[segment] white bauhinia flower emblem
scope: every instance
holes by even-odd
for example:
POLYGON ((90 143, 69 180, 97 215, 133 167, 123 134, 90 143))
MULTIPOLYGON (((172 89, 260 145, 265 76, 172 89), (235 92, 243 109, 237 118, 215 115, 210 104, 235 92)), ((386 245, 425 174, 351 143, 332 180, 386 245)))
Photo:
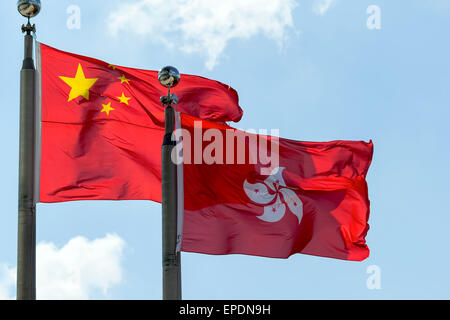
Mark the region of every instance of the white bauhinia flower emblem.
POLYGON ((291 212, 296 215, 300 224, 303 214, 303 204, 295 192, 291 189, 287 187, 282 175, 282 171, 286 168, 280 167, 274 169, 268 178, 262 182, 259 182, 252 184, 245 180, 243 186, 245 192, 250 199, 257 204, 264 205, 264 213, 257 218, 267 222, 279 222, 283 217, 286 210, 286 204, 291 212), (270 188, 272 192, 268 192, 270 188))

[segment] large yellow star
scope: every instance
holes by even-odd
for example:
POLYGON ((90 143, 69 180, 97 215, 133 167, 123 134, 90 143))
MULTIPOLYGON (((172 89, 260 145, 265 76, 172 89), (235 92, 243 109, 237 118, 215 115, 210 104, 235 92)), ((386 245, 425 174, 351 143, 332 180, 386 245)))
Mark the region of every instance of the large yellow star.
POLYGON ((109 102, 109 103, 105 105, 106 104, 102 104, 103 108, 101 111, 102 112, 106 112, 109 117, 109 112, 113 110, 115 110, 115 109, 111 107, 111 102, 109 102))
POLYGON ((132 99, 130 98, 132 97, 126 97, 123 92, 121 97, 117 97, 120 101, 120 103, 125 103, 123 104, 129 105, 128 100, 132 99))
POLYGON ((125 83, 129 84, 130 79, 128 79, 124 76, 126 75, 123 75, 120 77, 117 78, 121 80, 121 84, 125 82, 125 83))
POLYGON ((89 100, 89 90, 99 78, 86 78, 83 71, 81 64, 79 64, 76 74, 74 78, 60 76, 60 79, 64 81, 68 85, 72 88, 70 92, 68 102, 82 95, 85 99, 89 100))

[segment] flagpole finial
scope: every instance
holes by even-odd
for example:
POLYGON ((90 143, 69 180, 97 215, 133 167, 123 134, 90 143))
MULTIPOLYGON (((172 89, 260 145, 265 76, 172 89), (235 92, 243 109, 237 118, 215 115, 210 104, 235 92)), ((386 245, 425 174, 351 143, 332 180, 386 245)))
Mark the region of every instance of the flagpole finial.
POLYGON ((20 14, 25 17, 28 18, 32 18, 38 15, 40 11, 41 7, 41 1, 39 0, 19 0, 17 3, 17 7, 20 14))
POLYGON ((23 33, 27 33, 27 35, 31 35, 31 32, 36 32, 35 25, 31 25, 30 20, 30 18, 36 17, 39 13, 41 8, 41 4, 40 0, 19 0, 17 3, 18 12, 24 17, 28 19, 28 21, 27 25, 22 25, 22 31, 23 33))
POLYGON ((168 88, 168 96, 162 96, 160 100, 164 106, 169 106, 173 103, 174 104, 178 103, 178 99, 176 95, 170 92, 171 88, 177 86, 180 80, 180 74, 178 70, 174 67, 170 66, 166 66, 159 71, 158 75, 158 79, 161 85, 168 88))
POLYGON ((158 79, 161 85, 162 85, 168 88, 172 88, 176 86, 179 83, 180 79, 180 74, 178 70, 174 67, 170 66, 166 66, 159 71, 158 75, 158 79))

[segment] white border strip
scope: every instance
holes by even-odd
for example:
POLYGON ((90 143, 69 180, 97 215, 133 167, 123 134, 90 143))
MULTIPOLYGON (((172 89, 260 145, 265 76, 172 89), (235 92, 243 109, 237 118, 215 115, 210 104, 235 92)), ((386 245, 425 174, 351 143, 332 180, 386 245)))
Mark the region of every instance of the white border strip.
MULTIPOLYGON (((177 229, 176 248, 176 252, 180 252, 181 248, 183 228, 184 206, 184 188, 183 165, 183 161, 177 165, 177 229)), ((175 111, 175 129, 181 134, 181 120, 180 113, 175 111)), ((182 137, 177 135, 177 144, 182 143, 182 137)), ((179 157, 179 153, 177 153, 177 157, 179 157)))
POLYGON ((35 40, 35 49, 36 69, 36 73, 35 104, 36 108, 35 113, 35 167, 34 173, 35 175, 34 180, 35 184, 34 189, 34 195, 35 203, 40 202, 40 180, 41 158, 41 148, 42 126, 42 76, 41 43, 35 40))

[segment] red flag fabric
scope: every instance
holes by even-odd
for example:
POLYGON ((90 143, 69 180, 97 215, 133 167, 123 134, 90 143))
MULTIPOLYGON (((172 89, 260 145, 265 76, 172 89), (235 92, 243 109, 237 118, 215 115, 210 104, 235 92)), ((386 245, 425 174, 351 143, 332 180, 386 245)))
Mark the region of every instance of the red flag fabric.
POLYGON ((351 141, 311 142, 295 141, 263 135, 245 133, 227 126, 208 121, 202 121, 188 115, 181 115, 181 125, 183 129, 184 213, 182 251, 212 254, 241 254, 280 258, 286 258, 293 254, 298 253, 349 260, 363 260, 370 254, 364 238, 368 230, 369 204, 367 185, 365 179, 373 154, 373 142, 351 141), (264 159, 264 153, 272 158, 271 163, 264 159))
MULTIPOLYGON (((40 147, 39 202, 54 202, 95 199, 103 200, 142 199, 161 201, 161 158, 160 151, 164 133, 164 110, 160 102, 160 97, 167 94, 167 89, 158 84, 157 71, 142 70, 113 65, 99 60, 58 50, 43 44, 37 43, 38 70, 40 74, 40 147)), ((239 121, 243 112, 239 106, 237 92, 229 86, 216 81, 197 76, 183 74, 182 79, 178 86, 172 90, 178 97, 180 101, 176 106, 177 110, 204 119, 216 121, 239 121)))

